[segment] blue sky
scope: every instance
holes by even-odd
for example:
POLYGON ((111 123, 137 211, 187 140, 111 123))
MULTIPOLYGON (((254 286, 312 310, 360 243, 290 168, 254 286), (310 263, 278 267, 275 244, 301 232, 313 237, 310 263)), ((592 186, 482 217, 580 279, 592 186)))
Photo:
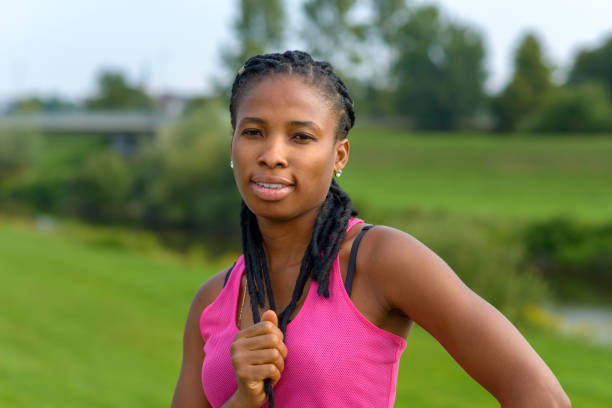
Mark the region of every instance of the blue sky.
MULTIPOLYGON (((92 91, 96 72, 103 67, 120 68, 134 80, 144 80, 152 92, 172 91, 184 94, 196 94, 208 91, 213 77, 221 75, 219 54, 220 48, 231 44, 231 24, 237 1, 194 0, 159 1, 77 0, 0 0, 0 101, 29 94, 58 95, 70 98, 81 98, 92 91)), ((560 67, 566 67, 579 46, 597 46, 608 35, 612 35, 612 0, 557 1, 541 0, 486 1, 482 0, 436 0, 447 15, 471 23, 483 31, 487 39, 487 67, 489 72, 488 89, 499 90, 511 73, 512 53, 521 34, 529 28, 539 32, 551 59, 560 67)), ((291 0, 292 8, 298 7, 299 0, 291 0)))

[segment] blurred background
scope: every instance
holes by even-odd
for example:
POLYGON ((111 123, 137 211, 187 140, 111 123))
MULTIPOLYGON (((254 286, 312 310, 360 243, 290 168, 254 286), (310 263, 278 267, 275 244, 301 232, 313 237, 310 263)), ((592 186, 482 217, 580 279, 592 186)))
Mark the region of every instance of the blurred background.
MULTIPOLYGON (((146 1, 1 1, 0 7, 0 407, 64 407, 169 406, 180 366, 184 320, 195 291, 210 275, 231 264, 240 251, 239 202, 229 165, 228 89, 245 58, 258 53, 300 48, 331 62, 349 86, 356 102, 357 124, 349 136, 352 158, 339 181, 367 222, 393 226, 410 233, 440 255, 469 286, 510 318, 554 371, 576 407, 608 407, 612 405, 612 168, 612 5, 608 0, 539 2, 525 1, 276 0, 150 2, 146 1)), ((472 380, 431 336, 418 327, 411 333, 401 362, 396 407, 496 407, 496 401, 472 380)))

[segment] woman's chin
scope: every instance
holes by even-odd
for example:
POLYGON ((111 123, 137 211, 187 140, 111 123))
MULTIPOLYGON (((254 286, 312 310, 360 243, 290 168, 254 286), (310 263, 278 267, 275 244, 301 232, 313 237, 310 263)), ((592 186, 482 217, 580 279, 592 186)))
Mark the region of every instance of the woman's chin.
POLYGON ((264 202, 260 201, 256 203, 247 202, 247 205, 252 212, 258 217, 272 221, 281 222, 291 221, 307 214, 313 213, 314 210, 320 209, 320 205, 313 208, 305 208, 301 206, 298 208, 290 203, 286 202, 264 202))
POLYGON ((283 206, 278 203, 269 203, 262 205, 256 205, 252 207, 249 207, 254 214, 258 217, 276 221, 288 221, 295 218, 297 215, 295 211, 291 211, 286 208, 282 208, 283 206))

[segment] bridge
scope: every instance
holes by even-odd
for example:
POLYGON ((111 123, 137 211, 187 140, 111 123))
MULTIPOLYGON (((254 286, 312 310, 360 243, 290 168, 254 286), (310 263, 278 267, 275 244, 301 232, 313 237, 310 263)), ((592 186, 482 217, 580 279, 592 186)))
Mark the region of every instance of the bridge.
POLYGON ((72 133, 114 135, 120 134, 141 135, 150 135, 155 133, 160 126, 174 118, 174 116, 161 114, 153 112, 138 112, 104 111, 102 112, 72 112, 17 114, 13 114, 0 116, 0 125, 21 125, 32 126, 44 133, 72 133))
POLYGON ((84 112, 78 111, 76 112, 50 112, 40 113, 0 115, 0 126, 23 126, 32 127, 45 134, 82 134, 84 138, 88 135, 105 135, 113 147, 122 152, 127 153, 142 139, 154 137, 161 127, 178 116, 153 112, 132 112, 118 111, 84 112))

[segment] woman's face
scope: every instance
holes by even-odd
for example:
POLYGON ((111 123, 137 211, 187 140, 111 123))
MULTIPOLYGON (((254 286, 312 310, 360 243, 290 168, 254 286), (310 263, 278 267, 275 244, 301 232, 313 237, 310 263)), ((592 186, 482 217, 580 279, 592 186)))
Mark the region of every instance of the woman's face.
POLYGON ((232 141, 231 154, 234 165, 234 175, 237 186, 243 199, 252 212, 261 217, 283 220, 293 219, 310 212, 317 212, 325 199, 334 173, 344 167, 348 159, 349 145, 347 139, 336 140, 337 115, 328 99, 319 92, 317 88, 305 83, 301 77, 277 74, 260 80, 244 92, 239 101, 236 111, 236 125, 232 141))

